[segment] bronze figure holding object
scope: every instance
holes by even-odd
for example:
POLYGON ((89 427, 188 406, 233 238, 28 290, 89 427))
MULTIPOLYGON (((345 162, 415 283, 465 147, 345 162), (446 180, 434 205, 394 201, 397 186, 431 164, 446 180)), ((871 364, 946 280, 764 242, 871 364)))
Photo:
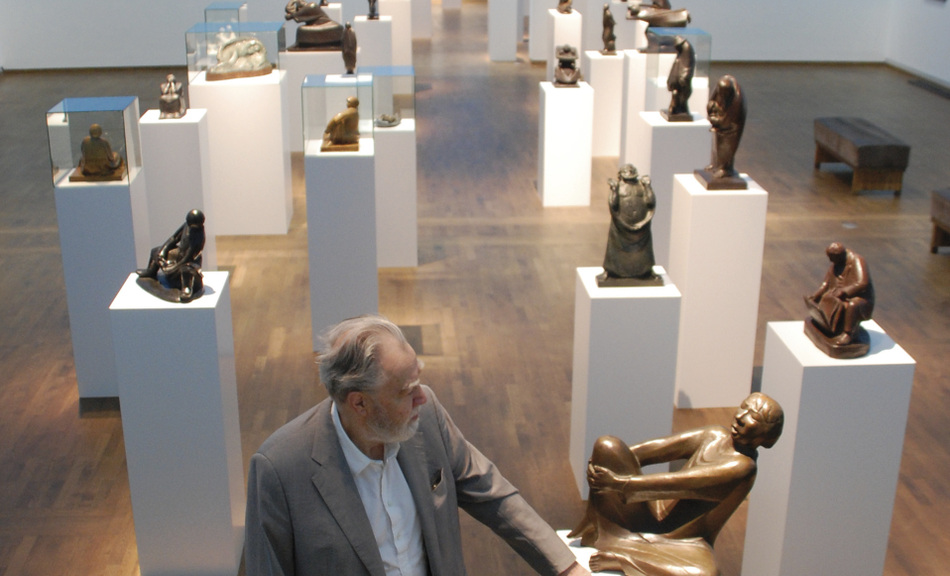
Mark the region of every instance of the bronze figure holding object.
POLYGON ((708 190, 734 190, 747 189, 748 184, 734 168, 735 155, 743 132, 746 119, 746 104, 744 95, 736 79, 730 75, 724 75, 718 81, 711 94, 707 107, 708 118, 712 126, 711 130, 714 134, 711 163, 705 169, 693 171, 697 178, 708 190))
POLYGON ((634 166, 627 164, 619 171, 617 180, 609 179, 608 205, 611 213, 611 220, 604 262, 604 272, 597 276, 598 287, 657 286, 664 284, 662 278, 656 275, 653 270, 655 263, 652 241, 651 223, 656 209, 656 198, 648 176, 640 176, 634 166))
POLYGON ((688 101, 692 93, 692 82, 695 70, 696 60, 695 52, 690 42, 681 36, 675 36, 674 44, 677 55, 674 61, 667 79, 667 87, 671 94, 671 101, 667 110, 661 111, 661 115, 667 120, 673 122, 691 122, 693 118, 689 110, 688 101))

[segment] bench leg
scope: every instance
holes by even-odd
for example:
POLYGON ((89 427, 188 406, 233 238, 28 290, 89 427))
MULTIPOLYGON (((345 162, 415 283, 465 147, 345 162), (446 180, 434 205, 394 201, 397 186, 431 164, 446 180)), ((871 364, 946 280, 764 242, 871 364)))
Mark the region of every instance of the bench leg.
POLYGON ((819 168, 821 163, 826 162, 835 162, 838 160, 834 156, 824 149, 821 145, 816 142, 815 158, 814 163, 814 168, 817 169, 819 168))
POLYGON ((948 231, 935 221, 933 223, 933 230, 930 250, 932 254, 936 254, 939 247, 950 246, 950 231, 948 231))
POLYGON ((852 192, 855 193, 864 190, 890 190, 894 191, 895 195, 900 195, 902 190, 902 182, 903 170, 890 170, 863 168, 855 168, 852 183, 852 192))

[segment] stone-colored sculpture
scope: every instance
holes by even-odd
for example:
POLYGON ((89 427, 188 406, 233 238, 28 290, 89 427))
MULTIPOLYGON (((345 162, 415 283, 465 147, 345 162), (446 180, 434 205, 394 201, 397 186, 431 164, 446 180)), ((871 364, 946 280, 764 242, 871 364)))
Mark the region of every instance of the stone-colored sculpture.
POLYGON ((627 163, 619 172, 617 180, 609 179, 608 205, 611 213, 611 220, 604 263, 604 272, 597 277, 598 287, 623 286, 662 285, 662 279, 653 272, 655 261, 652 242, 651 224, 656 208, 656 199, 648 176, 639 176, 635 167, 627 163))
POLYGON ((556 47, 556 57, 558 61, 554 70, 554 86, 559 87, 577 87, 582 78, 582 74, 580 69, 577 64, 578 57, 578 53, 575 47, 565 44, 556 47))
POLYGON ((744 95, 736 79, 729 75, 723 75, 713 89, 707 107, 708 118, 712 126, 711 130, 714 134, 711 164, 704 169, 695 171, 698 178, 709 190, 722 189, 747 189, 747 183, 734 168, 734 159, 743 132, 746 119, 746 105, 744 95))
POLYGON ((206 77, 207 81, 215 81, 243 77, 250 77, 266 75, 270 73, 273 67, 267 57, 266 47, 258 38, 236 38, 222 45, 217 52, 217 64, 207 72, 206 77))
POLYGON ((152 294, 166 301, 187 303, 201 296, 204 292, 203 277, 201 273, 202 253, 205 244, 204 215, 200 210, 194 209, 187 213, 185 223, 160 246, 152 249, 147 267, 137 271, 139 277, 137 283, 152 294))
POLYGON ((174 74, 167 74, 165 82, 161 84, 161 94, 159 100, 159 119, 175 119, 183 117, 187 110, 187 105, 183 93, 183 84, 175 78, 174 74))
POLYGON ((347 99, 347 108, 333 117, 328 123, 323 136, 323 142, 321 146, 321 151, 327 151, 338 152, 359 150, 359 99, 352 96, 347 99))
POLYGON ((853 358, 865 355, 869 351, 870 337, 860 323, 872 318, 875 300, 874 290, 868 266, 863 257, 836 242, 828 246, 826 253, 831 263, 819 288, 812 294, 804 297, 808 315, 805 324, 805 333, 817 347, 833 358, 853 358))
POLYGON ((350 22, 346 22, 342 37, 342 55, 347 76, 355 74, 357 62, 357 53, 358 45, 356 33, 350 22))
POLYGON ((758 447, 771 448, 780 437, 784 422, 784 412, 776 401, 763 393, 753 393, 742 402, 729 429, 719 426, 704 427, 628 447, 621 439, 610 436, 600 437, 595 444, 588 468, 589 498, 585 516, 569 537, 580 537, 582 545, 598 549, 590 561, 592 570, 620 569, 629 576, 667 576, 672 575, 715 576, 719 574, 712 551, 716 538, 727 521, 751 491, 757 472, 756 463, 758 447), (642 466, 686 459, 683 467, 678 471, 643 474, 642 466))
POLYGON ((368 11, 367 18, 370 20, 379 20, 378 4, 378 0, 368 0, 368 11))
POLYGON ((285 19, 303 23, 296 29, 296 43, 287 50, 296 51, 315 51, 340 49, 342 42, 343 26, 330 18, 322 9, 322 5, 315 2, 305 2, 301 0, 292 0, 285 6, 285 19))
POLYGON ((637 5, 631 4, 628 8, 627 19, 638 19, 647 22, 649 26, 658 27, 686 27, 691 21, 691 17, 687 9, 679 9, 675 10, 667 8, 662 8, 655 5, 637 5))
POLYGON ((612 55, 616 54, 616 35, 614 31, 616 23, 611 11, 609 4, 605 3, 603 7, 603 30, 602 34, 603 48, 601 53, 605 55, 612 55))
POLYGON ((677 36, 674 41, 676 56, 667 79, 667 87, 671 94, 671 101, 668 109, 662 112, 663 117, 672 122, 691 122, 693 118, 689 110, 688 102, 692 92, 692 82, 694 75, 696 63, 695 52, 690 42, 681 36, 677 36))
POLYGON ((572 14, 572 0, 558 0, 557 11, 563 14, 572 14))
POLYGON ((103 130, 99 124, 93 123, 89 129, 89 135, 83 138, 80 147, 80 159, 78 167, 69 177, 69 181, 115 181, 124 179, 126 171, 126 164, 118 152, 114 152, 108 140, 103 137, 103 130))
POLYGON ((398 126, 401 122, 401 116, 397 113, 392 114, 379 114, 374 121, 375 127, 388 128, 398 126))

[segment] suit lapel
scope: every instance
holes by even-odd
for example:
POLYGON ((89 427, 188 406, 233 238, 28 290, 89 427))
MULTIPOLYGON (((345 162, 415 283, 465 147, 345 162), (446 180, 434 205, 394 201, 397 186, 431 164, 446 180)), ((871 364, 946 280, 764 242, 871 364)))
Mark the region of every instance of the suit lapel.
POLYGON ((439 559, 438 549, 440 551, 438 532, 435 519, 435 512, 429 475, 429 468, 426 463, 425 452, 422 442, 423 435, 419 432, 411 439, 402 443, 397 458, 413 498, 422 530, 426 553, 429 565, 429 574, 440 574, 444 572, 439 559))

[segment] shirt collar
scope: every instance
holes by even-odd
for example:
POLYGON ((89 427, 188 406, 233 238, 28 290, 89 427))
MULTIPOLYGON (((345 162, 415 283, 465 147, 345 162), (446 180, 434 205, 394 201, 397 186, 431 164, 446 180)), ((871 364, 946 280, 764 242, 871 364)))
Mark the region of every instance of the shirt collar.
MULTIPOLYGON (((373 465, 380 465, 382 462, 371 459, 358 448, 349 437, 342 425, 336 403, 332 401, 331 406, 331 416, 336 433, 348 465, 353 475, 357 476, 362 473, 365 469, 373 465)), ((384 448, 384 462, 388 462, 399 453, 400 443, 387 443, 384 448)))

